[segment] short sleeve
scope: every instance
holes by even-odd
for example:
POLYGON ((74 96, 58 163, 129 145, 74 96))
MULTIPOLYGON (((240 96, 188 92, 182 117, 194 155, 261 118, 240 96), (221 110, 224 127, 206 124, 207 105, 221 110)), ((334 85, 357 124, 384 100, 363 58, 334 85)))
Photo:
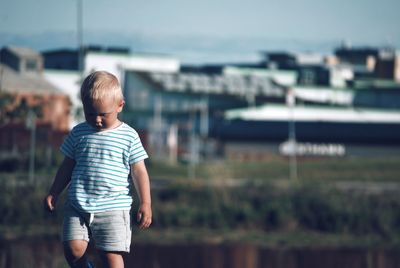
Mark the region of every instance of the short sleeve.
POLYGON ((148 155, 143 146, 139 137, 137 136, 133 141, 132 145, 130 149, 130 154, 129 163, 132 164, 148 158, 148 155))
POLYGON ((66 156, 72 159, 75 159, 75 150, 73 134, 73 129, 67 136, 62 144, 60 148, 60 151, 66 156))

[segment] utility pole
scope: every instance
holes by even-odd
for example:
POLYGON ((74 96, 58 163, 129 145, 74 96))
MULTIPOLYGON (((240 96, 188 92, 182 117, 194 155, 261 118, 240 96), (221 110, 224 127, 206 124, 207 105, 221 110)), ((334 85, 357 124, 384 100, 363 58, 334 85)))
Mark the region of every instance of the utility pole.
POLYGON ((196 109, 192 109, 190 112, 189 122, 190 128, 190 138, 189 143, 190 141, 189 148, 190 152, 189 153, 189 158, 188 175, 190 179, 195 179, 196 177, 196 166, 198 159, 198 147, 196 133, 196 109))
POLYGON ((82 0, 77 0, 77 33, 78 53, 78 68, 80 75, 81 81, 83 77, 84 66, 83 61, 84 57, 83 44, 83 7, 82 0))
POLYGON ((200 111, 200 131, 201 135, 205 140, 208 136, 209 130, 209 99, 208 95, 204 95, 199 105, 200 111))
POLYGON ((286 103, 288 107, 289 111, 288 130, 288 137, 289 145, 291 149, 289 153, 290 176, 290 180, 293 181, 297 181, 298 176, 297 171, 297 154, 296 133, 295 124, 294 111, 296 103, 295 102, 295 97, 294 92, 292 88, 288 88, 286 92, 286 103))
POLYGON ((35 180, 35 169, 36 139, 36 115, 32 109, 30 108, 28 112, 26 123, 27 128, 30 129, 31 134, 30 137, 30 145, 29 164, 29 181, 32 185, 33 184, 35 180))
POLYGON ((164 157, 165 156, 163 138, 163 121, 162 116, 163 102, 161 93, 157 95, 156 95, 154 99, 153 108, 153 118, 151 126, 151 133, 150 144, 156 156, 154 156, 160 159, 164 157))

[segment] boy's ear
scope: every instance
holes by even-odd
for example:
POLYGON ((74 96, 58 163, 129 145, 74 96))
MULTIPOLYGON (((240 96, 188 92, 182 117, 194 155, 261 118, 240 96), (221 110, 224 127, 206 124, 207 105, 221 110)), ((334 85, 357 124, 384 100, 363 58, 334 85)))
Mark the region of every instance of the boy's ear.
POLYGON ((125 104, 125 102, 123 99, 118 106, 117 112, 119 112, 117 113, 121 112, 125 104))

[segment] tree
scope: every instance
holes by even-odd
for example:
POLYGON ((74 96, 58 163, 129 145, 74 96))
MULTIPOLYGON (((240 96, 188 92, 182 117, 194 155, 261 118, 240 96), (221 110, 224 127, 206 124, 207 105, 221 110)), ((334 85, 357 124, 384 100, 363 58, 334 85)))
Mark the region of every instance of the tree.
POLYGON ((33 111, 37 117, 41 117, 42 113, 40 105, 29 105, 26 98, 22 98, 19 102, 16 96, 12 94, 8 93, 0 93, 0 125, 3 125, 13 121, 18 121, 22 122, 26 120, 29 112, 29 110, 34 110, 33 111))

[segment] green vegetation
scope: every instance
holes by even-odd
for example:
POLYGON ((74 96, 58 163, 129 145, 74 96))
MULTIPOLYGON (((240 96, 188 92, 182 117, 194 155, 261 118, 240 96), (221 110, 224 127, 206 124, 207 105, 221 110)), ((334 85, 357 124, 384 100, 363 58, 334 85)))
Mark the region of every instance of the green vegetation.
MULTIPOLYGON (((298 167, 299 179, 291 182, 288 178, 288 165, 285 159, 276 158, 265 162, 216 162, 197 166, 195 171, 196 179, 188 179, 188 167, 184 165, 170 165, 158 163, 148 163, 149 172, 152 178, 152 186, 154 222, 151 230, 143 232, 134 231, 138 241, 159 241, 161 236, 164 243, 206 241, 211 242, 238 241, 276 246, 377 246, 400 247, 400 184, 398 176, 400 169, 400 158, 380 159, 376 158, 308 159, 300 159, 298 167)), ((43 211, 42 200, 51 182, 55 169, 40 169, 34 186, 28 183, 28 175, 24 173, 0 173, 0 240, 24 236, 47 235, 53 236, 59 232, 62 219, 62 198, 59 202, 57 214, 48 214, 43 211)))
POLYGON ((245 230, 263 232, 303 232, 307 231, 328 234, 360 236, 377 236, 389 243, 396 243, 400 232, 400 200, 398 200, 398 191, 376 195, 361 193, 343 192, 323 187, 301 186, 284 189, 278 188, 272 184, 255 185, 249 184, 238 187, 207 187, 194 184, 179 185, 172 185, 167 189, 155 192, 155 218, 154 227, 159 229, 174 228, 194 228, 216 230, 245 230))
MULTIPOLYGON (((388 182, 400 182, 400 157, 368 157, 364 158, 358 157, 328 158, 298 158, 298 176, 301 183, 313 182, 317 183, 326 182, 351 181, 388 182)), ((217 161, 200 164, 195 167, 196 179, 205 180, 218 180, 241 179, 251 181, 278 181, 287 180, 289 174, 288 159, 275 156, 267 161, 258 162, 236 161, 217 161)), ((163 163, 151 163, 148 164, 149 170, 153 178, 182 179, 187 179, 188 175, 188 167, 184 165, 170 165, 163 163)))

